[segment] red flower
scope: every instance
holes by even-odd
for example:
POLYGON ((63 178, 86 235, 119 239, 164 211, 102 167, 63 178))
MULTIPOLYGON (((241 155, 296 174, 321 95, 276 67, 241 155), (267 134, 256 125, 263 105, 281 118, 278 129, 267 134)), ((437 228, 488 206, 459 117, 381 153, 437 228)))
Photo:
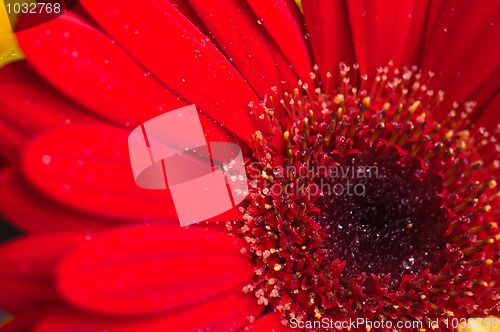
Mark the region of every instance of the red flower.
POLYGON ((499 49, 495 42, 500 32, 496 18, 500 9, 496 2, 388 1, 304 1, 303 15, 291 0, 171 1, 83 1, 83 8, 16 35, 28 61, 10 64, 0 70, 1 181, 0 212, 28 235, 0 246, 0 306, 16 316, 2 331, 164 331, 233 330, 276 331, 324 319, 335 322, 358 318, 393 322, 438 322, 442 330, 452 329, 451 319, 498 314, 499 288, 499 196, 495 181, 499 173, 498 126, 499 49), (246 154, 251 182, 247 202, 237 211, 185 229, 178 227, 172 200, 165 192, 140 189, 133 183, 126 140, 131 129, 162 113, 193 103, 203 112, 202 121, 208 141, 237 141, 246 154), (336 194, 338 184, 344 190, 363 190, 362 194, 336 194), (375 176, 358 175, 367 168, 375 176), (333 170, 344 172, 344 176, 331 176, 333 170))

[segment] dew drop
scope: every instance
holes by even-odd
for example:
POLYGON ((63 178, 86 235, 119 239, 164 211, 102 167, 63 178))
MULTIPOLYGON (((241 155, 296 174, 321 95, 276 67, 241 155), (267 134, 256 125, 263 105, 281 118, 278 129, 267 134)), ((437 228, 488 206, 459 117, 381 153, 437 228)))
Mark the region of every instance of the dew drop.
POLYGON ((409 257, 409 258, 404 260, 403 263, 404 268, 408 270, 412 268, 415 262, 415 259, 413 257, 409 257))
POLYGON ((51 157, 49 155, 45 155, 43 156, 42 157, 42 162, 47 165, 51 162, 51 157))

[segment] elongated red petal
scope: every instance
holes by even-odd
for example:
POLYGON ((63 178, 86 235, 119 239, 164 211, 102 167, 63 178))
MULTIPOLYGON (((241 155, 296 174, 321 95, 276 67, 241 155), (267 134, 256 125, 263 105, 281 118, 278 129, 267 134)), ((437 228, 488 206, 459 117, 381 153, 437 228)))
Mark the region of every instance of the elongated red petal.
POLYGON ((270 93, 272 86, 282 87, 281 81, 292 89, 296 86, 298 79, 268 34, 259 22, 258 18, 244 0, 216 1, 189 0, 216 39, 221 46, 223 51, 262 99, 266 93, 270 93))
POLYGON ((181 107, 186 104, 156 81, 151 75, 137 64, 125 51, 106 35, 91 27, 72 14, 67 14, 43 25, 17 33, 18 40, 30 64, 49 81, 66 94, 95 112, 124 126, 136 126, 149 119, 164 112, 181 107), (46 57, 40 57, 39 54, 51 54, 46 57))
POLYGON ((18 163, 22 146, 28 141, 28 137, 17 131, 12 128, 2 121, 0 119, 0 157, 14 164, 18 163))
MULTIPOLYGON (((28 56, 31 63, 47 78, 64 92, 103 117, 112 121, 121 126, 134 128, 146 121, 167 111, 186 106, 186 103, 155 80, 150 73, 145 71, 112 40, 100 32, 86 25, 74 17, 55 20, 44 26, 50 33, 30 29, 19 34, 23 49, 28 55, 33 53, 33 58, 28 56), (46 52, 51 54, 51 62, 41 61, 36 52, 46 52), (78 84, 67 84, 68 77, 78 77, 78 84)), ((19 107, 19 101, 29 98, 31 102, 23 111, 29 119, 46 114, 47 118, 42 121, 31 121, 44 124, 54 117, 72 113, 75 107, 59 96, 54 96, 43 82, 34 88, 37 77, 26 73, 18 73, 19 69, 15 68, 16 74, 30 80, 29 87, 9 84, 7 91, 18 88, 19 92, 14 92, 5 104, 19 107)), ((225 141, 231 136, 229 132, 203 115, 201 121, 210 139, 225 141)), ((80 114, 76 123, 83 122, 80 114)), ((72 118, 64 118, 65 123, 72 118)))
POLYGON ((304 37, 304 24, 303 19, 299 20, 294 14, 295 8, 291 8, 291 6, 297 7, 293 1, 281 0, 272 0, 268 1, 254 0, 246 0, 258 18, 260 23, 263 25, 283 54, 302 80, 309 79, 309 74, 312 70, 312 65, 307 46, 304 37))
POLYGON ((424 56, 423 68, 424 72, 429 70, 436 72, 430 84, 430 88, 436 90, 445 90, 445 101, 439 109, 439 115, 444 116, 451 108, 451 104, 455 101, 460 101, 465 98, 494 72, 500 65, 500 44, 491 41, 500 39, 500 25, 497 18, 500 8, 500 3, 493 1, 472 2, 463 0, 444 2, 436 27, 428 41, 427 50, 424 56))
POLYGON ((401 66, 412 66, 414 65, 421 66, 422 58, 424 50, 426 31, 429 18, 429 12, 431 5, 431 0, 422 0, 418 1, 414 1, 413 12, 411 15, 411 19, 403 54, 400 63, 401 66))
POLYGON ((476 104, 473 116, 472 117, 472 121, 477 118, 481 116, 483 110, 496 96, 500 91, 500 65, 495 70, 490 73, 488 77, 479 84, 465 99, 467 101, 474 101, 476 104))
POLYGON ((427 25, 425 34, 425 38, 424 51, 426 51, 429 45, 429 41, 432 37, 437 25, 446 0, 432 0, 430 6, 429 11, 427 17, 427 25))
POLYGON ((78 123, 84 123, 102 121, 70 100, 51 86, 48 82, 42 79, 25 61, 11 63, 0 70, 0 120, 7 124, 11 128, 29 137, 44 131, 47 131, 62 126, 78 123))
POLYGON ((200 302, 242 283, 255 273, 247 256, 242 255, 240 251, 246 244, 240 240, 225 234, 194 228, 180 228, 160 226, 144 226, 124 228, 98 236, 66 257, 58 269, 58 287, 62 296, 75 305, 90 311, 115 315, 140 315, 164 312, 200 302))
POLYGON ((4 278, 45 279, 49 279, 53 274, 55 266, 62 256, 75 246, 88 240, 92 237, 92 233, 76 232, 55 232, 25 236, 0 245, 0 276, 4 278))
POLYGON ((253 331, 258 332, 263 331, 274 332, 278 332, 295 331, 292 328, 286 327, 282 324, 281 319, 280 313, 276 312, 267 314, 250 325, 246 327, 244 331, 253 331))
MULTIPOLYGON (((50 132, 29 143, 23 152, 23 163, 24 173, 29 182, 46 195, 64 205, 95 215, 111 219, 127 220, 139 223, 150 222, 179 223, 170 193, 166 190, 152 190, 140 188, 135 182, 129 158, 128 141, 129 132, 109 125, 89 125, 87 126, 75 126, 50 132)), ((235 214, 223 214, 210 220, 225 220, 235 214)), ((208 141, 214 141, 210 131, 204 130, 208 141)), ((193 209, 197 206, 193 201, 193 209)))
POLYGON ((57 127, 77 123, 82 123, 99 120, 69 100, 50 86, 43 80, 24 61, 11 63, 0 70, 0 116, 0 156, 14 164, 18 163, 22 147, 29 138, 43 131, 50 130, 57 127))
POLYGON ((367 0, 362 0, 358 1, 347 1, 351 23, 357 59, 359 63, 361 72, 366 72, 370 77, 374 76, 378 67, 384 67, 392 60, 397 68, 400 64, 410 29, 411 17, 413 11, 414 1, 403 1, 381 0, 377 1, 367 0))
POLYGON ((500 115, 499 111, 500 107, 500 94, 497 94, 490 102, 490 103, 486 105, 482 111, 480 116, 475 123, 476 128, 484 127, 489 131, 495 130, 499 126, 500 120, 500 115))
POLYGON ((28 282, 15 280, 8 278, 0 277, 0 305, 5 310, 13 314, 21 313, 27 310, 52 303, 55 303, 58 299, 57 293, 52 283, 46 282, 41 282, 40 280, 28 282))
POLYGON ((239 289, 222 294, 198 304, 164 314, 158 317, 134 319, 126 318, 104 318, 83 313, 67 308, 50 313, 41 322, 34 331, 39 332, 99 332, 103 331, 122 332, 163 332, 167 331, 176 332, 207 331, 237 331, 249 323, 249 318, 258 316, 263 308, 257 305, 255 298, 242 294, 239 289))
POLYGON ((166 1, 148 0, 139 2, 130 0, 120 1, 85 0, 81 2, 94 18, 134 56, 159 79, 187 101, 194 104, 206 114, 242 138, 250 142, 252 133, 265 123, 249 113, 248 105, 250 102, 259 103, 258 98, 244 79, 224 56, 220 53, 207 36, 203 35, 197 28, 174 7, 166 1))
POLYGON ((53 276, 56 265, 66 252, 91 237, 90 235, 80 232, 65 232, 63 233, 51 233, 32 235, 11 241, 0 246, 0 307, 15 314, 34 307, 56 301, 58 296, 54 288, 53 276))
POLYGON ((28 184, 22 175, 18 173, 12 168, 6 168, 0 172, 0 213, 11 223, 22 230, 32 233, 52 231, 77 230, 95 230, 114 227, 118 224, 105 219, 82 213, 78 210, 74 210, 53 201, 48 198, 28 184))
POLYGON ((184 0, 169 0, 170 3, 178 10, 205 35, 209 37, 210 33, 209 29, 205 26, 203 22, 199 17, 193 7, 190 5, 188 1, 184 0))
POLYGON ((319 70, 325 91, 329 92, 337 83, 336 81, 328 83, 326 75, 328 71, 335 79, 339 72, 339 63, 344 62, 349 65, 356 61, 356 57, 354 51, 347 4, 343 1, 314 0, 302 1, 305 21, 313 53, 315 63, 319 66, 319 70))
POLYGON ((48 133, 31 142, 26 147, 23 153, 23 161, 24 173, 29 181, 38 189, 48 196, 63 204, 92 214, 114 219, 119 219, 142 222, 147 221, 160 221, 170 223, 177 223, 177 217, 171 197, 165 190, 149 190, 138 187, 135 182, 130 165, 128 146, 128 131, 108 125, 88 125, 62 129, 48 133))

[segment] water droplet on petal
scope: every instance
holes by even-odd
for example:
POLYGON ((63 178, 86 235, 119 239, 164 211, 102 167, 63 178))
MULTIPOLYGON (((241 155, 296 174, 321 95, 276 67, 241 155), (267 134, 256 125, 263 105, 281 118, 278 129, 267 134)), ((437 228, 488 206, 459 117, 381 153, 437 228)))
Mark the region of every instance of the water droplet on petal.
POLYGON ((45 155, 43 156, 42 157, 42 162, 47 165, 51 162, 51 157, 49 155, 45 155))
POLYGON ((414 257, 409 257, 409 258, 404 260, 403 263, 404 268, 408 270, 411 269, 414 264, 415 260, 414 257))

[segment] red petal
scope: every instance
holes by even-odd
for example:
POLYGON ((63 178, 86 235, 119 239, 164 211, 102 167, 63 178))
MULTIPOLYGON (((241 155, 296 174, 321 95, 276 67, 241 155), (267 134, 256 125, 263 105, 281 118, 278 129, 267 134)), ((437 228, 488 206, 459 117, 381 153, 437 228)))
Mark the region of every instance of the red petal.
POLYGON ((302 1, 304 16, 315 61, 319 68, 324 89, 329 91, 337 85, 337 80, 328 82, 325 74, 329 71, 334 78, 338 77, 340 61, 351 65, 356 61, 351 34, 347 4, 343 1, 315 0, 302 1))
POLYGON ((440 16, 442 11, 443 11, 443 7, 446 0, 432 0, 430 6, 429 11, 427 17, 427 26, 425 36, 425 45, 428 46, 429 42, 429 40, 432 36, 434 32, 439 21, 440 16))
POLYGON ((448 112, 453 101, 459 101, 466 97, 487 78, 494 71, 500 66, 500 45, 493 41, 500 40, 500 25, 497 19, 500 12, 500 3, 496 1, 486 1, 472 2, 465 0, 456 0, 458 1, 445 2, 440 13, 439 19, 427 46, 423 66, 424 71, 434 71, 435 75, 430 84, 430 88, 437 90, 445 90, 445 102, 441 105, 439 114, 443 115, 448 112))
MULTIPOLYGON (((23 154, 24 174, 31 184, 51 198, 66 206, 111 219, 118 219, 139 222, 153 221, 178 224, 178 219, 170 193, 166 190, 153 190, 143 189, 137 186, 133 177, 128 148, 128 138, 129 132, 109 125, 89 125, 87 126, 75 126, 50 132, 27 144, 23 154)), ((210 130, 204 130, 208 141, 219 141, 210 130)), ((209 220, 227 220, 232 214, 224 214, 209 220)))
POLYGON ((104 34, 89 26, 70 13, 40 26, 17 33, 18 40, 30 64, 59 89, 72 98, 97 113, 121 125, 134 127, 166 111, 185 106, 176 96, 163 87, 150 75, 143 69, 121 48, 104 34), (50 55, 41 58, 40 54, 50 55))
POLYGON ((77 230, 97 230, 112 227, 118 225, 110 221, 97 218, 66 207, 51 200, 29 185, 23 177, 11 168, 0 171, 0 213, 11 223, 21 229, 31 233, 50 231, 77 230))
POLYGON ((477 122, 475 124, 476 128, 485 127, 488 131, 492 131, 498 127, 500 123, 500 94, 497 94, 491 101, 490 103, 485 106, 484 110, 482 110, 481 115, 477 122))
POLYGON ((15 314, 23 312, 30 309, 56 302, 58 300, 58 296, 53 284, 46 282, 37 281, 36 283, 30 282, 26 282, 0 277, 0 306, 7 311, 15 314))
POLYGON ((230 63, 202 33, 172 5, 165 1, 148 0, 139 2, 130 0, 119 1, 85 0, 83 4, 95 19, 133 55, 158 78, 189 103, 193 103, 206 114, 242 138, 250 142, 251 136, 263 121, 259 121, 257 117, 249 113, 248 102, 259 103, 258 98, 238 72, 230 63))
POLYGON ((151 220, 177 224, 177 217, 171 197, 166 190, 149 190, 138 187, 134 180, 130 164, 128 148, 128 132, 124 130, 108 125, 88 125, 62 129, 45 134, 28 144, 23 153, 23 161, 24 173, 28 180, 38 189, 48 196, 65 205, 93 214, 115 219, 131 220, 139 222, 151 220))
POLYGON ((76 123, 83 123, 93 121, 98 121, 98 119, 77 105, 52 87, 30 68, 26 62, 15 62, 5 67, 0 70, 0 92, 0 119, 9 125, 12 129, 29 136, 58 127, 76 123))
POLYGON ((258 19, 244 0, 216 1, 190 0, 190 2, 212 33, 224 52, 261 98, 271 91, 272 86, 281 86, 280 81, 285 81, 290 90, 296 86, 298 79, 291 69, 289 65, 263 27, 258 23, 258 19))
POLYGON ((19 158, 20 152, 23 145, 27 142, 28 138, 10 127, 2 121, 0 121, 0 156, 6 160, 12 163, 17 163, 19 158))
POLYGON ((307 46, 304 37, 304 24, 303 20, 298 20, 294 13, 297 6, 293 1, 281 0, 271 0, 267 1, 255 0, 246 0, 252 9, 281 51, 298 74, 303 80, 307 80, 312 69, 312 65, 307 46))
MULTIPOLYGON (((482 112, 482 110, 500 91, 500 66, 493 71, 489 74, 488 78, 482 81, 465 99, 467 101, 473 101, 477 104, 472 117, 479 117, 482 112)), ((490 126, 493 124, 489 124, 490 126)))
POLYGON ((194 8, 190 5, 188 1, 184 0, 169 0, 170 3, 178 10, 205 35, 209 37, 210 33, 209 29, 205 26, 203 22, 199 17, 194 8))
POLYGON ((14 314, 37 306, 56 301, 58 297, 53 285, 53 273, 56 265, 66 252, 91 236, 78 232, 64 233, 51 233, 32 235, 11 241, 0 246, 0 307, 14 314))
POLYGON ((22 146, 26 143, 27 139, 37 133, 73 123, 80 123, 98 120, 86 112, 49 86, 23 61, 10 64, 1 69, 0 84, 0 120, 0 156, 13 163, 17 164, 22 146))
POLYGON ((253 269, 248 258, 239 252, 246 244, 239 239, 221 233, 193 228, 178 228, 161 226, 126 227, 98 236, 92 241, 71 253, 61 264, 58 271, 58 287, 63 297, 75 305, 90 311, 115 315, 139 315, 157 313, 176 309, 202 301, 240 284, 253 275, 253 269))
POLYGON ((1 245, 0 248, 0 276, 4 278, 37 279, 51 279, 55 266, 63 256, 71 249, 92 237, 91 233, 79 232, 74 232, 58 232, 30 235, 15 239, 1 245))
POLYGON ((273 312, 264 316, 256 321, 252 324, 247 327, 244 331, 252 331, 259 332, 263 331, 270 332, 279 332, 294 331, 294 329, 287 327, 283 326, 281 319, 281 314, 277 312, 273 312))
POLYGON ((409 33, 411 20, 411 16, 413 12, 414 1, 404 1, 382 0, 377 1, 369 0, 362 0, 358 1, 348 1, 349 12, 352 28, 357 59, 359 63, 361 72, 365 72, 373 79, 377 68, 386 66, 392 60, 395 66, 399 67, 409 33))
POLYGON ((69 309, 63 310, 47 315, 34 331, 39 332, 99 332, 108 330, 115 332, 163 332, 167 331, 178 332, 205 331, 238 331, 248 323, 248 317, 255 317, 259 315, 263 308, 258 306, 254 297, 243 295, 240 290, 232 291, 195 305, 153 318, 132 319, 122 318, 104 318, 82 313, 69 309))
MULTIPOLYGON (((104 34, 86 25, 76 18, 70 16, 54 20, 44 26, 50 34, 46 34, 45 30, 38 31, 34 29, 24 31, 18 35, 31 63, 56 86, 76 100, 108 119, 122 126, 135 127, 150 119, 163 113, 187 105, 167 89, 161 86, 149 73, 145 71, 118 46, 104 34), (44 60, 37 56, 41 51, 51 54, 50 61, 44 60), (73 84, 67 84, 70 76, 73 84), (79 84, 74 84, 76 76, 79 84), (72 38, 66 38, 69 32, 72 38), (33 58, 28 56, 33 53, 33 58)), ((45 120, 37 122, 44 124, 54 117, 72 113, 75 107, 63 98, 52 93, 43 81, 33 88, 33 83, 37 84, 36 77, 22 73, 22 76, 30 79, 30 87, 9 85, 7 91, 17 88, 22 92, 13 92, 9 105, 17 105, 29 95, 32 106, 23 110, 30 117, 41 116, 45 120)), ((205 129, 210 132, 210 137, 223 141, 232 136, 224 128, 203 116, 201 120, 205 129)), ((83 122, 78 117, 74 122, 83 122)))
POLYGON ((424 49, 424 45, 428 20, 428 15, 431 5, 431 0, 419 0, 414 2, 413 12, 411 16, 411 22, 406 41, 404 52, 400 64, 403 66, 421 65, 422 57, 424 49))
MULTIPOLYGON (((194 9, 191 5, 188 0, 167 0, 193 24, 206 36, 211 36, 210 30, 207 28, 194 9)), ((212 41, 216 45, 219 50, 220 48, 216 43, 216 42, 212 37, 212 41)))

